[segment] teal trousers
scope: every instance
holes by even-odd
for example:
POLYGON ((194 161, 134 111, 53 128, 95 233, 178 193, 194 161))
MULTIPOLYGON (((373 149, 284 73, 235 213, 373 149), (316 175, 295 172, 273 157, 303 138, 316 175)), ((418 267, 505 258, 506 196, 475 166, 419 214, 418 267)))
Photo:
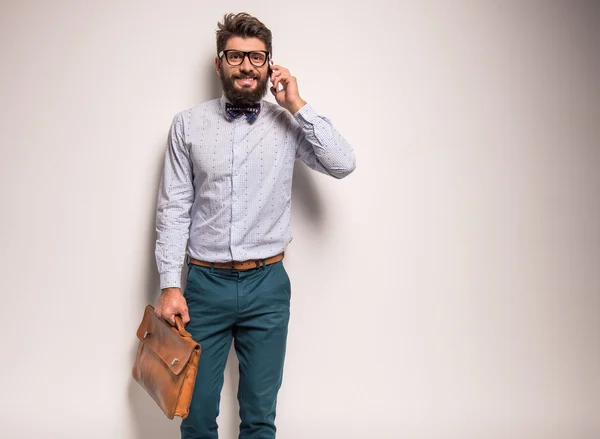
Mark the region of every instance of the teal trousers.
POLYGON ((290 308, 291 288, 289 279, 282 262, 246 271, 233 271, 229 269, 207 268, 190 264, 184 296, 188 305, 190 320, 186 328, 202 346, 197 376, 188 417, 181 422, 181 439, 218 439, 216 419, 219 413, 220 396, 224 380, 224 371, 232 340, 239 362, 239 385, 237 394, 241 419, 239 439, 272 439, 276 437, 275 417, 277 396, 282 381, 290 308))

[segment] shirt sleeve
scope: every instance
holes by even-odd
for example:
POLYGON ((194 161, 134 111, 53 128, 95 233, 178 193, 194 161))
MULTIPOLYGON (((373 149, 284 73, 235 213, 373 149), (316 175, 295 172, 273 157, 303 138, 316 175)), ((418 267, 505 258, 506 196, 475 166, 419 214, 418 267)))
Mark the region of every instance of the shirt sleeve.
POLYGON ((189 234, 190 222, 190 212, 194 199, 193 172, 188 148, 185 141, 182 119, 180 114, 174 118, 170 128, 164 162, 163 172, 159 188, 157 203, 156 226, 157 237, 155 253, 157 266, 160 278, 160 288, 175 287, 180 287, 181 281, 181 272, 184 261, 189 234))
POLYGON ((315 110, 307 104, 303 107, 293 116, 299 126, 297 142, 296 158, 301 160, 312 169, 339 179, 349 175, 355 168, 355 155, 350 145, 333 126, 330 120, 317 114, 315 110))

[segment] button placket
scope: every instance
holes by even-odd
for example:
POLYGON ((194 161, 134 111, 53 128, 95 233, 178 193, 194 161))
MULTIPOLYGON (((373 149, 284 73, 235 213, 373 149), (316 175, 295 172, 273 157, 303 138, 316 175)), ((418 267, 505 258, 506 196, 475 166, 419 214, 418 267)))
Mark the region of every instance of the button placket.
POLYGON ((234 120, 234 125, 232 146, 231 193, 232 214, 231 219, 231 252, 233 260, 239 259, 237 252, 238 240, 239 238, 238 227, 241 221, 239 205, 238 201, 241 194, 240 184, 239 171, 243 158, 243 153, 241 150, 241 144, 243 137, 243 131, 244 127, 242 118, 234 120))

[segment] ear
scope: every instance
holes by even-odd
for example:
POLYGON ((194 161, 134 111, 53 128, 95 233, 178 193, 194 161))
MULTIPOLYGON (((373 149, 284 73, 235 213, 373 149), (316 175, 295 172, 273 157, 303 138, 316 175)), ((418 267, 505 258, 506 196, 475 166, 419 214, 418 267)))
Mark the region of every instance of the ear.
POLYGON ((219 77, 220 77, 222 73, 221 70, 221 60, 217 57, 215 57, 215 65, 216 71, 219 77))

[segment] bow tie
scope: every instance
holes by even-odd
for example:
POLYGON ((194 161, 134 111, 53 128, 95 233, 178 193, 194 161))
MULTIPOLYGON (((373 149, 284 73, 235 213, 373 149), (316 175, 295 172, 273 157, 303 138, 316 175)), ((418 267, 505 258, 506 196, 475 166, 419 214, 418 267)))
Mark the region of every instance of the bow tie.
POLYGON ((260 103, 249 105, 234 105, 226 102, 226 111, 229 116, 234 119, 239 117, 245 115, 248 121, 248 122, 252 123, 260 113, 260 103))

